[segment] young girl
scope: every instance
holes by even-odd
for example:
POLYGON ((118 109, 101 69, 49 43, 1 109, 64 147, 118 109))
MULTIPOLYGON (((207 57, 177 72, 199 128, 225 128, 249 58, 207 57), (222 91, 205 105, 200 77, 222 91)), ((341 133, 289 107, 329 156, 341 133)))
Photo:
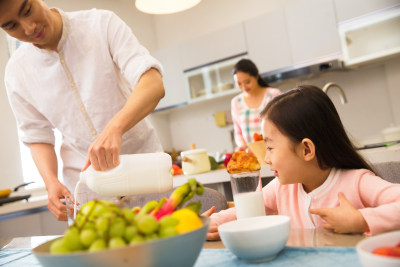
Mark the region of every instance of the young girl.
MULTIPOLYGON (((291 228, 315 228, 322 227, 338 233, 358 233, 375 234, 400 228, 400 184, 393 184, 382 179, 374 174, 371 167, 355 150, 344 129, 338 114, 333 104, 325 93, 319 88, 312 86, 300 86, 273 99, 260 114, 263 119, 263 132, 267 147, 265 161, 275 173, 276 178, 263 188, 264 203, 267 215, 276 213, 291 216, 291 228)), ((212 223, 207 237, 210 241, 219 239, 217 226, 228 221, 236 219, 235 209, 231 208, 211 215, 212 223)), ((213 212, 209 210, 207 215, 213 212)))

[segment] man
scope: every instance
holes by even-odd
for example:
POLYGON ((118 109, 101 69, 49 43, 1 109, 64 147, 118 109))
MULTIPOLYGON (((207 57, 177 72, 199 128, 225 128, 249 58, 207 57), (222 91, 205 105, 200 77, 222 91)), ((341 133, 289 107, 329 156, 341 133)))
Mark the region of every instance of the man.
MULTIPOLYGON (((103 171, 119 165, 119 154, 143 153, 161 151, 162 148, 154 130, 144 117, 152 112, 164 94, 160 65, 137 40, 127 25, 112 12, 101 10, 91 10, 66 13, 58 9, 50 9, 43 0, 0 0, 0 26, 9 35, 24 42, 13 55, 7 64, 5 76, 6 87, 10 103, 17 120, 18 126, 22 133, 21 140, 29 146, 34 161, 45 183, 48 194, 48 208, 58 220, 66 220, 65 206, 59 199, 69 196, 79 178, 79 172, 91 164, 94 169, 103 171), (61 131, 63 139, 60 155, 63 161, 63 177, 65 185, 60 182, 57 176, 57 159, 54 147, 54 127, 61 131)), ((82 204, 95 196, 86 186, 76 198, 82 204)))

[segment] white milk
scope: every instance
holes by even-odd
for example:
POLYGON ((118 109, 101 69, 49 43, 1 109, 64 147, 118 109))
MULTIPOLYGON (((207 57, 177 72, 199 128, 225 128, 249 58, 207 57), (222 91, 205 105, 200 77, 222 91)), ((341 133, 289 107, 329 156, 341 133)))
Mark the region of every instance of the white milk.
POLYGON ((74 204, 74 220, 76 219, 77 207, 77 198, 79 190, 79 187, 82 182, 83 181, 78 181, 75 187, 74 196, 75 203, 74 204))
POLYGON ((236 214, 238 220, 239 219, 250 217, 261 216, 265 216, 265 210, 262 192, 261 191, 258 191, 254 192, 240 193, 233 196, 236 210, 236 214))

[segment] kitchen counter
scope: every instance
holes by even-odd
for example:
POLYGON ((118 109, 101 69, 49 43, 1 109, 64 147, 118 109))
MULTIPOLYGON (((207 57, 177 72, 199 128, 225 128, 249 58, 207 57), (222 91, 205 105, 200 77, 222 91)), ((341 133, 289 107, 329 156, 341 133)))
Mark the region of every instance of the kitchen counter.
MULTIPOLYGON (((174 176, 174 187, 176 187, 186 183, 189 178, 194 178, 198 181, 206 185, 209 184, 221 183, 226 182, 230 182, 230 176, 226 169, 218 169, 216 170, 204 173, 189 175, 182 175, 174 176)), ((270 170, 269 165, 262 165, 261 168, 261 177, 273 177, 274 173, 270 170)))

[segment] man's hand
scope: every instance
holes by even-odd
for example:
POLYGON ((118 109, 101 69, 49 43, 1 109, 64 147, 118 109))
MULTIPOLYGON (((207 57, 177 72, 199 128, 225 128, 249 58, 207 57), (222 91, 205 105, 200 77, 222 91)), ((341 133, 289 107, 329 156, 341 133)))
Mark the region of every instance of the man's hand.
POLYGON ((326 229, 331 230, 337 233, 363 233, 369 231, 369 228, 365 220, 360 211, 354 208, 344 195, 343 193, 339 193, 338 196, 340 204, 338 207, 332 208, 328 208, 310 209, 310 213, 313 214, 318 215, 326 222, 321 225, 326 229))
POLYGON ((47 187, 48 196, 48 200, 47 204, 48 208, 59 221, 67 221, 67 217, 66 206, 59 200, 64 198, 65 196, 69 196, 73 202, 74 201, 75 201, 68 189, 63 185, 60 182, 56 181, 58 182, 53 183, 47 187))
POLYGON ((104 171, 111 168, 116 167, 119 163, 119 157, 122 141, 122 132, 108 124, 104 130, 96 139, 90 146, 88 152, 88 157, 85 166, 82 171, 86 170, 91 164, 95 170, 100 171, 104 171))

